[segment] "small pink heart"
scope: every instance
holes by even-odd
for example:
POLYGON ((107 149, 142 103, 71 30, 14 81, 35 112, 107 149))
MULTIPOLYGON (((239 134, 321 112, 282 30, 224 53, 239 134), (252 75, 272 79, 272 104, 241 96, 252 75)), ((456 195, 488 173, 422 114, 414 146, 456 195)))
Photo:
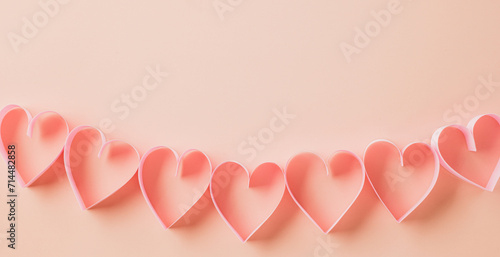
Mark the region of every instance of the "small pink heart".
POLYGON ((277 164, 268 162, 258 166, 251 175, 241 164, 230 161, 223 163, 216 167, 212 175, 210 183, 210 190, 212 199, 217 210, 224 220, 242 242, 246 242, 262 225, 272 214, 278 206, 284 194, 285 188, 285 182, 283 173, 281 169, 277 164))
POLYGON ((404 148, 402 153, 394 144, 386 140, 378 140, 369 144, 366 149, 364 155, 364 162, 367 175, 370 182, 375 192, 383 204, 395 219, 399 223, 410 214, 429 194, 433 188, 437 180, 439 172, 439 158, 433 148, 427 144, 423 143, 414 143, 410 144, 404 148))
POLYGON ((165 229, 169 228, 179 220, 201 198, 208 188, 212 169, 209 158, 202 152, 197 150, 188 150, 179 158, 175 151, 167 147, 159 146, 151 149, 142 157, 139 168, 139 181, 142 193, 152 211, 165 229))
POLYGON ((4 159, 8 162, 9 145, 15 145, 14 155, 15 159, 16 176, 19 182, 22 187, 29 186, 34 182, 46 171, 47 171, 63 152, 64 144, 69 131, 68 125, 65 119, 57 113, 48 111, 40 113, 33 118, 27 110, 17 105, 8 105, 0 111, 0 140, 2 145, 0 152, 4 159))
POLYGON ((347 151, 337 151, 330 159, 327 165, 322 158, 312 153, 301 153, 291 158, 288 162, 286 167, 285 176, 288 189, 293 199, 300 208, 324 233, 328 233, 339 221, 358 197, 363 187, 365 178, 365 171, 364 166, 360 158, 356 155, 347 151))
POLYGON ((500 117, 493 114, 488 114, 474 117, 466 127, 458 125, 451 125, 440 128, 433 134, 432 145, 436 150, 441 160, 443 167, 456 176, 465 181, 488 191, 493 191, 500 176, 500 117))
POLYGON ((126 184, 136 173, 140 159, 139 154, 134 147, 127 143, 117 140, 106 141, 104 134, 98 129, 88 126, 79 126, 71 131, 66 142, 64 153, 64 162, 69 180, 78 202, 82 210, 89 209, 110 196, 126 184))

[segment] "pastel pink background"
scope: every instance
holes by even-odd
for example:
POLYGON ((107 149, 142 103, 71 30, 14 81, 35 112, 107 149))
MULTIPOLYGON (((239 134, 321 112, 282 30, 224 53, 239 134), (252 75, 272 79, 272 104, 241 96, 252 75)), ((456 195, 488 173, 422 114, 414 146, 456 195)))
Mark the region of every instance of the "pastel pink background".
MULTIPOLYGON (((3 1, 0 7, 0 107, 13 103, 25 107, 35 114, 49 109, 61 113, 73 128, 78 125, 98 126, 102 118, 111 118, 114 128, 106 134, 108 139, 123 139, 137 147, 141 154, 158 145, 166 145, 181 153, 188 149, 197 148, 207 153, 215 165, 227 160, 237 160, 252 170, 261 162, 274 161, 283 167, 290 156, 302 151, 313 151, 325 158, 341 148, 360 154, 373 139, 387 138, 401 147, 415 140, 428 140, 438 127, 456 122, 465 125, 474 115, 491 112, 500 114, 500 85, 477 94, 481 76, 500 83, 500 2, 413 1, 400 0, 401 10, 348 64, 339 47, 342 41, 352 44, 357 27, 363 28, 374 19, 369 12, 386 10, 389 1, 243 1, 220 19, 209 0, 169 1, 72 1, 65 5, 16 53, 8 40, 8 33, 20 34, 24 17, 31 21, 35 13, 43 11, 37 1, 3 1), (250 136, 256 136, 275 116, 273 108, 286 110, 296 116, 253 158, 239 152, 237 147, 250 136), (111 109, 112 104, 141 84, 149 66, 170 73, 126 116, 111 109), (464 112, 455 111, 461 105, 464 112)), ((365 187, 358 200, 333 230, 326 236, 298 209, 287 192, 277 211, 249 242, 242 244, 220 217, 212 204, 190 214, 190 221, 165 232, 145 203, 135 179, 114 196, 91 211, 81 211, 62 170, 50 170, 33 187, 19 190, 17 250, 12 251, 6 247, 6 165, 1 164, 0 171, 0 256, 378 256, 497 256, 500 249, 500 188, 491 193, 480 190, 454 177, 442 169, 435 189, 416 211, 400 224, 391 217, 369 187, 365 187)))

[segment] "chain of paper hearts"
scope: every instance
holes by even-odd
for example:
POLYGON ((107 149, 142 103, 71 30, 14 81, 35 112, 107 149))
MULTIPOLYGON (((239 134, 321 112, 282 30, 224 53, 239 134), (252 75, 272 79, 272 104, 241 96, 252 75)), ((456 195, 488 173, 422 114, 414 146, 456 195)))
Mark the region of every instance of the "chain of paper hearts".
POLYGON ((174 150, 163 146, 152 148, 141 157, 133 146, 120 140, 106 141, 104 134, 96 128, 88 126, 79 126, 70 131, 66 120, 57 113, 49 111, 40 113, 34 117, 25 109, 16 105, 8 105, 0 111, 0 153, 10 166, 9 158, 13 153, 9 145, 29 144, 23 149, 15 148, 16 153, 25 157, 15 163, 17 179, 22 187, 31 185, 63 154, 65 170, 80 207, 84 210, 91 208, 117 191, 137 173, 141 191, 147 203, 163 227, 167 229, 181 219, 202 197, 206 191, 210 189, 211 200, 221 216, 242 242, 247 241, 274 212, 281 201, 286 189, 299 207, 324 233, 328 233, 339 221, 361 193, 366 177, 380 200, 397 222, 401 222, 428 196, 437 181, 440 164, 450 172, 465 181, 485 190, 492 191, 500 175, 500 117, 494 114, 481 115, 472 119, 466 127, 459 125, 444 126, 436 130, 429 145, 423 142, 411 143, 402 150, 388 140, 376 140, 367 146, 362 159, 354 153, 347 151, 337 151, 326 161, 314 153, 300 153, 290 159, 283 170, 277 164, 270 162, 261 164, 251 173, 240 163, 233 161, 224 162, 213 169, 208 156, 197 150, 188 150, 179 157, 174 150), (90 171, 92 165, 101 167, 110 178, 103 179, 90 171), (182 194, 169 194, 161 191, 166 188, 173 188, 182 194), (44 152, 44 158, 29 158, 30 154, 39 154, 44 152), (236 198, 230 194, 240 194, 236 198))

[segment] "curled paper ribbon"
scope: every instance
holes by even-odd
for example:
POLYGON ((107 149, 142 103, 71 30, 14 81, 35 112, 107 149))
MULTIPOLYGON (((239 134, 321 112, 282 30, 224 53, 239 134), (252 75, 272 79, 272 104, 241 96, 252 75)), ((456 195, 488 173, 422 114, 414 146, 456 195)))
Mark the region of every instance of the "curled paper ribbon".
POLYGON ((64 161, 67 175, 80 207, 84 210, 92 207, 112 195, 121 188, 133 177, 137 170, 140 158, 139 154, 135 148, 127 143, 119 140, 114 140, 106 141, 104 134, 98 129, 88 126, 79 126, 72 130, 68 137, 64 150, 64 161))
POLYGON ((151 149, 142 157, 139 168, 139 184, 144 197, 149 206, 162 225, 165 229, 169 228, 177 222, 190 209, 197 203, 209 187, 212 168, 210 161, 205 154, 197 150, 188 150, 179 158, 175 151, 167 147, 160 146, 151 149))
POLYGON ((338 151, 331 157, 327 163, 317 155, 312 153, 301 153, 291 158, 288 162, 286 168, 286 179, 287 187, 293 199, 303 212, 325 233, 330 232, 352 205, 358 197, 362 190, 365 179, 365 169, 362 161, 356 154, 346 151, 338 151))
POLYGON ((385 140, 376 140, 368 145, 364 154, 364 163, 368 178, 376 194, 386 208, 399 223, 408 216, 411 212, 417 208, 430 193, 434 186, 437 180, 439 172, 439 159, 433 148, 427 144, 418 142, 410 144, 401 151, 392 142, 385 140))
POLYGON ((226 223, 235 233, 242 242, 246 242, 264 223, 274 212, 280 203, 285 191, 285 183, 283 173, 281 169, 277 164, 269 162, 261 164, 250 174, 244 166, 236 162, 229 161, 221 164, 215 168, 210 181, 210 191, 213 202, 217 210, 226 223))
POLYGON ((154 147, 141 157, 133 146, 120 140, 106 141, 104 134, 98 129, 88 126, 78 126, 70 132, 66 120, 55 112, 42 112, 32 118, 28 110, 16 105, 8 105, 0 111, 0 153, 7 162, 9 145, 15 145, 17 153, 15 173, 21 187, 32 185, 62 154, 67 175, 81 209, 85 210, 93 207, 119 190, 138 172, 138 181, 145 200, 165 230, 172 226, 192 208, 208 190, 216 209, 225 222, 241 241, 245 242, 268 220, 282 200, 286 188, 297 205, 314 224, 325 233, 329 233, 348 211, 362 191, 366 176, 379 199, 397 222, 401 222, 425 200, 437 181, 440 164, 457 177, 484 190, 492 192, 500 176, 500 117, 494 114, 481 115, 472 119, 467 126, 452 125, 439 128, 432 136, 431 146, 424 143, 411 143, 401 151, 392 142, 378 139, 367 146, 362 160, 354 153, 347 151, 338 151, 326 162, 320 157, 312 153, 299 153, 288 161, 284 172, 277 164, 270 162, 261 164, 251 173, 241 164, 231 161, 220 164, 212 171, 211 159, 199 150, 188 150, 180 158, 175 151, 167 147, 154 147))
POLYGON ((69 130, 68 125, 64 118, 57 113, 49 111, 42 112, 32 118, 31 114, 25 109, 16 105, 8 105, 0 111, 0 138, 1 144, 0 153, 6 162, 8 161, 7 155, 8 145, 15 145, 17 158, 15 165, 16 169, 16 176, 19 182, 22 187, 29 186, 39 178, 43 173, 49 169, 62 153, 69 130))
POLYGON ((456 125, 446 126, 438 129, 433 135, 432 140, 432 144, 438 153, 441 160, 441 164, 450 172, 461 179, 471 184, 488 191, 492 192, 500 176, 500 117, 494 114, 487 114, 475 117, 468 123, 467 127, 456 125))

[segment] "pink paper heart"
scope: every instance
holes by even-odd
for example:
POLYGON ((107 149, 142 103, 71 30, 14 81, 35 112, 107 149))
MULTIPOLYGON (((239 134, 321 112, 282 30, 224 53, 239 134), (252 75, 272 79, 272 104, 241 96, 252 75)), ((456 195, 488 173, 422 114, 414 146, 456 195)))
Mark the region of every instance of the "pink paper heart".
POLYGON ((370 182, 375 192, 386 208, 399 223, 410 214, 414 209, 418 207, 429 194, 433 188, 437 180, 439 172, 439 158, 433 148, 427 144, 423 143, 414 143, 410 144, 404 148, 402 153, 394 144, 386 140, 376 140, 368 145, 364 154, 364 162, 367 175, 370 182))
POLYGON ((465 181, 488 191, 492 192, 500 176, 500 117, 493 114, 487 114, 473 118, 466 127, 455 125, 446 126, 438 129, 433 135, 432 144, 439 156, 443 167, 453 174, 465 181))
POLYGON ((246 242, 262 225, 272 214, 278 206, 284 194, 285 188, 285 181, 283 173, 281 169, 277 164, 269 162, 259 165, 250 176, 249 171, 239 163, 229 161, 221 164, 215 168, 210 181, 210 191, 212 199, 217 210, 224 220, 242 242, 246 242))
POLYGON ((363 187, 365 178, 365 171, 364 166, 360 158, 356 155, 347 151, 337 151, 329 160, 327 165, 322 158, 312 153, 302 153, 295 156, 290 159, 287 164, 285 174, 287 187, 293 199, 300 208, 324 233, 328 233, 339 221, 358 197, 363 187))
POLYGON ((71 131, 66 142, 64 153, 64 162, 69 180, 78 202, 82 210, 88 209, 94 206, 114 193, 126 184, 136 173, 140 159, 139 154, 133 146, 120 140, 111 140, 106 142, 104 134, 98 129, 88 126, 79 126, 71 131))
POLYGON ((3 158, 8 162, 8 145, 15 145, 15 157, 16 177, 22 187, 29 186, 40 177, 43 173, 49 169, 62 153, 69 130, 68 125, 65 119, 57 113, 48 111, 40 113, 33 118, 27 110, 17 105, 8 105, 0 111, 0 135, 1 147, 0 152, 3 158))
POLYGON ((197 150, 188 150, 179 158, 175 151, 166 147, 161 146, 150 149, 141 159, 139 167, 139 181, 142 193, 152 211, 165 229, 169 228, 174 224, 201 198, 208 188, 212 169, 210 161, 205 154, 197 150))

